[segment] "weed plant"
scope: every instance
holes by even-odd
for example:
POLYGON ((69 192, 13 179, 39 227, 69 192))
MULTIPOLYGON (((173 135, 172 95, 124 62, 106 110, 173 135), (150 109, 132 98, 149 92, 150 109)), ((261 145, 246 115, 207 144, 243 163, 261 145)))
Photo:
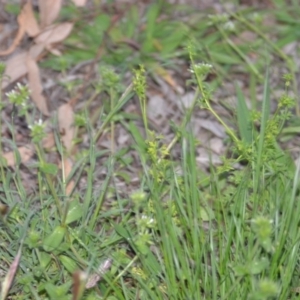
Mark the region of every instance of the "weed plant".
MULTIPOLYGON (((65 184, 70 178, 54 181, 59 172, 56 166, 48 163, 41 142, 44 136, 44 126, 42 122, 33 123, 27 107, 28 89, 20 84, 17 89, 7 94, 9 99, 18 109, 19 114, 26 116, 36 150, 38 163, 29 167, 37 174, 38 189, 28 197, 20 177, 20 155, 15 147, 16 165, 13 171, 5 166, 5 161, 1 159, 1 205, 9 208, 8 212, 3 209, 1 218, 2 300, 9 294, 10 299, 295 299, 298 291, 299 239, 298 225, 300 220, 299 193, 299 165, 295 167, 293 161, 277 144, 277 138, 290 115, 288 110, 295 104, 288 93, 291 77, 285 76, 286 93, 279 100, 278 108, 274 115, 270 115, 270 100, 268 72, 265 77, 265 87, 262 111, 248 111, 241 89, 237 88, 237 130, 228 127, 211 106, 209 88, 205 80, 212 67, 208 64, 196 64, 190 47, 191 71, 197 89, 194 101, 170 145, 164 145, 164 138, 149 130, 147 123, 145 96, 146 87, 144 68, 137 70, 133 82, 133 89, 139 97, 146 136, 146 140, 131 120, 126 127, 136 141, 133 147, 139 155, 142 168, 141 186, 127 198, 121 197, 115 189, 116 201, 108 210, 105 201, 114 178, 120 157, 112 152, 106 164, 106 177, 99 193, 94 193, 96 159, 105 154, 94 147, 94 142, 101 133, 97 132, 90 136, 90 149, 83 154, 72 175, 87 176, 86 194, 74 191, 70 196, 65 194, 65 184), (203 175, 196 163, 195 157, 197 141, 189 124, 192 113, 197 105, 211 112, 224 127, 232 141, 233 155, 224 159, 223 165, 218 168, 211 166, 209 175, 203 175), (171 151, 175 143, 181 144, 181 161, 172 158, 171 151), (19 266, 13 285, 11 280, 13 261, 19 266), (233 167, 239 161, 244 162, 244 168, 238 170, 233 167)), ((114 102, 110 116, 105 118, 107 127, 131 95, 130 90, 114 102)), ((13 120, 9 127, 14 137, 13 120)), ((62 148, 57 137, 57 150, 62 148)), ((86 117, 87 131, 91 125, 86 117)))
MULTIPOLYGON (((100 69, 104 79, 95 89, 95 95, 104 90, 109 97, 110 106, 98 109, 90 119, 87 108, 94 96, 87 102, 86 108, 75 117, 76 143, 80 142, 79 133, 85 132, 89 139, 89 148, 76 155, 77 162, 68 178, 64 178, 56 165, 47 162, 47 154, 41 145, 45 134, 45 123, 33 118, 32 108, 28 106, 28 89, 21 85, 6 95, 19 115, 24 117, 29 127, 36 154, 36 163, 24 167, 15 140, 14 115, 7 125, 13 138, 9 145, 15 150, 15 168, 8 168, 5 160, 1 156, 0 167, 0 257, 1 299, 49 299, 53 300, 106 299, 114 300, 151 299, 215 299, 299 299, 299 228, 300 216, 299 193, 299 176, 300 168, 278 144, 278 139, 296 102, 290 95, 290 88, 294 89, 294 70, 282 78, 285 91, 278 101, 278 107, 273 115, 270 110, 269 70, 264 76, 230 40, 227 32, 219 26, 230 21, 211 18, 211 25, 219 28, 217 32, 240 56, 231 64, 244 62, 253 74, 264 80, 264 93, 261 110, 249 109, 241 89, 237 85, 236 128, 230 127, 215 110, 211 102, 213 88, 205 80, 213 66, 205 63, 196 63, 197 48, 190 46, 187 51, 191 62, 191 83, 196 89, 194 101, 185 114, 182 123, 174 127, 174 139, 167 145, 164 137, 150 130, 147 117, 145 68, 141 66, 135 72, 132 84, 122 90, 118 76, 109 68, 100 69), (219 121, 229 135, 232 151, 218 168, 211 164, 208 175, 197 164, 195 155, 198 142, 189 123, 196 106, 206 110, 219 121), (104 131, 110 131, 113 138, 116 123, 121 123, 133 137, 134 142, 130 149, 138 154, 140 169, 140 186, 132 193, 120 193, 114 184, 116 177, 121 176, 126 180, 129 176, 126 172, 133 160, 128 149, 107 151, 98 149, 95 144, 104 131), (121 110, 135 92, 140 101, 144 133, 140 132, 133 116, 124 114, 121 110), (24 168, 35 175, 37 188, 28 195, 21 177, 24 168), (78 183, 81 177, 86 178, 85 190, 75 189, 69 196, 66 192, 66 186, 71 179, 78 183), (102 168, 106 173, 101 186, 97 188, 98 159, 108 157, 102 168), (171 155, 175 143, 181 146, 180 160, 171 155), (100 129, 94 124, 101 119, 100 129), (244 168, 236 168, 237 163, 241 163, 244 168)), ((143 35, 143 53, 153 53, 152 37, 157 35, 155 20, 159 7, 155 6, 149 11, 148 34, 143 35)), ((222 55, 211 51, 212 62, 228 61, 227 52, 222 55)), ((60 140, 60 135, 55 133, 56 149, 62 158, 66 155, 60 140)), ((94 20, 102 28, 108 28, 109 20, 105 17, 94 20)), ((181 45, 183 35, 178 34, 171 50, 181 45)), ((240 14, 230 16, 251 27, 240 14)), ((126 29, 134 36, 134 28, 128 23, 126 29)), ((137 13, 133 8, 130 13, 138 23, 137 13)), ((117 38, 119 33, 113 30, 111 36, 117 38)), ((0 148, 8 141, 2 138, 0 148)), ((115 52, 123 57, 125 52, 115 52)), ((210 45, 207 39, 204 49, 210 45)), ((279 49, 270 44, 280 54, 279 49)), ((287 61, 290 70, 292 65, 287 61)))

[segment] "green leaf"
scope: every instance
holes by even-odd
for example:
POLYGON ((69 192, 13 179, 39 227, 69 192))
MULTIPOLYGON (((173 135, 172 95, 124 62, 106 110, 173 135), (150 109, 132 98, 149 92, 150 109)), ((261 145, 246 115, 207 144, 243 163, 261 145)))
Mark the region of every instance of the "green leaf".
POLYGON ((78 270, 78 267, 75 261, 69 257, 64 255, 60 255, 59 258, 61 262, 68 272, 72 274, 77 270, 78 270))
POLYGON ((214 213, 212 209, 207 206, 208 207, 200 207, 200 217, 202 221, 209 221, 215 219, 214 213))
POLYGON ((4 167, 7 167, 7 162, 6 158, 5 158, 2 156, 0 156, 0 165, 4 167))
POLYGON ((156 28, 157 24, 156 26, 157 19, 159 15, 160 8, 159 4, 154 4, 150 6, 149 7, 147 13, 147 21, 145 31, 146 37, 143 43, 142 42, 141 51, 143 53, 148 53, 153 51, 154 49, 153 45, 154 35, 156 28))
POLYGON ((160 51, 164 54, 168 54, 174 52, 180 45, 183 42, 187 32, 183 26, 180 26, 180 24, 174 24, 174 27, 180 27, 178 28, 171 28, 170 32, 166 32, 166 34, 161 40, 162 47, 162 51, 160 51))
POLYGON ((82 215, 82 206, 79 202, 78 199, 74 199, 74 200, 70 202, 70 206, 67 215, 66 220, 66 224, 69 224, 80 219, 82 215))
POLYGON ((49 254, 45 252, 41 251, 40 254, 40 263, 42 268, 46 269, 49 264, 51 260, 51 258, 50 254, 49 254))
POLYGON ((129 10, 128 17, 127 21, 123 29, 123 31, 125 35, 128 39, 133 38, 137 30, 140 16, 139 13, 138 9, 136 5, 132 5, 129 10))
POLYGON ((145 140, 142 136, 139 130, 133 122, 130 122, 128 128, 134 139, 137 144, 139 149, 143 149, 144 150, 146 149, 146 145, 145 140))
POLYGON ((241 64, 241 61, 237 55, 229 54, 228 54, 224 52, 216 51, 217 52, 211 51, 209 48, 209 53, 212 59, 212 61, 216 61, 217 63, 228 64, 241 64))
POLYGON ((39 167, 40 171, 46 174, 55 175, 57 174, 58 170, 58 169, 57 165, 49 163, 41 162, 40 164, 39 162, 39 167))
POLYGON ((69 290, 73 283, 71 281, 59 286, 55 285, 49 282, 45 284, 45 289, 47 292, 51 300, 69 300, 70 298, 67 294, 69 290))
MULTIPOLYGON (((263 102, 262 107, 261 122, 259 139, 257 160, 256 169, 257 174, 259 174, 258 170, 262 167, 260 164, 262 159, 264 144, 266 128, 267 128, 267 123, 269 119, 270 111, 270 98, 269 77, 269 70, 267 70, 265 80, 264 87, 263 102)), ((260 180, 259 178, 256 179, 260 180)))
POLYGON ((156 257, 152 252, 153 251, 149 251, 147 255, 146 260, 148 264, 148 267, 151 269, 152 273, 158 276, 160 274, 161 270, 161 266, 156 257))
POLYGON ((132 237, 129 232, 124 226, 125 225, 114 224, 114 227, 116 231, 119 235, 127 240, 132 238, 132 237))
POLYGON ((160 9, 160 5, 157 3, 153 4, 148 8, 147 14, 147 18, 146 31, 147 39, 152 39, 154 34, 156 25, 157 19, 159 15, 160 9))
POLYGON ((44 239, 43 246, 44 250, 48 252, 51 251, 55 250, 62 242, 64 238, 66 231, 66 227, 61 226, 57 226, 49 236, 44 239))
POLYGON ((7 5, 6 3, 4 10, 5 8, 5 12, 11 14, 9 15, 14 15, 16 16, 20 14, 21 7, 19 6, 21 5, 11 3, 10 5, 9 1, 7 5))
POLYGON ((93 27, 96 32, 97 33, 102 32, 102 33, 108 29, 110 25, 110 18, 108 14, 100 14, 99 16, 95 18, 94 22, 94 26, 93 27))

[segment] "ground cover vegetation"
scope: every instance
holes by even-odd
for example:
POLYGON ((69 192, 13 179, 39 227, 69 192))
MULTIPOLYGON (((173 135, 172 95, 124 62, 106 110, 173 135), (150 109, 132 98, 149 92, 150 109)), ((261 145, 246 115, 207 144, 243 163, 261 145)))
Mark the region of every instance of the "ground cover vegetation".
POLYGON ((80 8, 69 1, 56 7, 57 17, 43 27, 42 6, 24 8, 8 2, 4 7, 7 14, 22 19, 34 18, 40 22, 35 34, 26 22, 18 23, 30 37, 20 45, 16 42, 14 47, 31 47, 24 57, 26 66, 16 75, 12 71, 10 53, 3 51, 4 62, 0 69, 2 86, 1 100, 0 187, 0 259, 1 299, 88 299, 132 300, 137 299, 298 299, 300 290, 299 278, 300 268, 300 225, 298 141, 299 125, 297 38, 299 34, 299 9, 297 1, 272 0, 259 7, 226 0, 219 12, 213 4, 204 11, 198 11, 187 4, 179 5, 158 1, 148 4, 135 3, 124 5, 111 1, 105 4, 95 0, 80 8), (217 163, 211 150, 196 129, 203 121, 200 117, 212 120, 224 133, 217 163), (180 108, 163 115, 158 96, 155 114, 164 116, 161 124, 149 114, 151 97, 170 92, 180 108), (207 151, 207 164, 202 164, 197 151, 201 147, 207 151), (189 90, 193 96, 187 103, 183 100, 189 90), (47 96, 51 107, 45 105, 47 96), (6 83, 9 76, 14 82, 6 83), (54 24, 61 26, 56 32, 54 24), (227 90, 229 82, 233 90, 227 90))

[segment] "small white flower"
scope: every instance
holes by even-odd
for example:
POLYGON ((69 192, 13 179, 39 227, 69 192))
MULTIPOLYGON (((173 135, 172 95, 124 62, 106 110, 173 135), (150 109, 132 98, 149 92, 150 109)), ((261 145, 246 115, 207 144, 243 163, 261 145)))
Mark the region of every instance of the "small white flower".
POLYGON ((35 122, 36 124, 41 126, 42 124, 43 126, 43 120, 41 118, 37 121, 39 122, 35 122))
POLYGON ((17 87, 20 91, 23 87, 23 84, 22 86, 18 81, 17 85, 17 87))
POLYGON ((11 97, 16 94, 16 91, 14 90, 12 90, 10 91, 5 94, 7 97, 11 97))
POLYGON ((211 69, 212 67, 212 65, 207 63, 203 63, 205 62, 201 63, 195 64, 195 69, 204 68, 204 67, 208 69, 211 69))
POLYGON ((235 26, 234 22, 230 21, 226 21, 228 22, 224 23, 223 28, 224 26, 224 29, 231 32, 235 30, 235 26))
POLYGON ((152 226, 154 223, 155 222, 154 219, 146 215, 142 215, 141 218, 142 219, 144 224, 148 227, 152 227, 152 226))
POLYGON ((33 125, 28 125, 28 128, 31 130, 35 128, 41 127, 40 128, 44 127, 43 120, 41 118, 37 121, 36 122, 35 120, 33 125))
POLYGON ((191 73, 195 73, 199 76, 206 76, 210 71, 213 67, 211 64, 202 62, 203 63, 198 63, 194 65, 191 66, 190 71, 191 73))

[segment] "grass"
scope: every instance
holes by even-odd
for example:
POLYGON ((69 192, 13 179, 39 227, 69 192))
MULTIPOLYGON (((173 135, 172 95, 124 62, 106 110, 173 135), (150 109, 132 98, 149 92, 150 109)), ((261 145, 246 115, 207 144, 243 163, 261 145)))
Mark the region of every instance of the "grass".
MULTIPOLYGON (((289 90, 294 88, 294 71, 284 77, 282 84, 284 90, 275 112, 271 113, 271 96, 269 71, 262 73, 263 65, 250 63, 244 46, 237 50, 227 34, 220 29, 220 16, 215 16, 214 22, 201 27, 200 34, 205 34, 212 26, 217 28, 201 45, 192 43, 180 55, 188 57, 193 71, 191 75, 196 95, 191 107, 183 114, 181 124, 174 125, 173 141, 167 142, 164 136, 150 130, 150 121, 147 117, 146 76, 155 72, 155 49, 166 23, 161 24, 158 31, 155 19, 161 8, 157 5, 149 8, 147 27, 149 31, 138 36, 143 46, 138 58, 121 66, 122 71, 137 65, 143 55, 148 57, 144 68, 137 68, 129 85, 124 87, 111 66, 101 69, 102 79, 84 108, 75 118, 78 145, 83 135, 87 136, 89 146, 76 153, 76 162, 68 179, 56 165, 47 162, 47 154, 41 145, 45 125, 33 122, 30 110, 21 110, 31 128, 31 136, 37 151, 37 163, 23 166, 17 150, 15 169, 7 168, 3 159, 0 166, 1 233, 0 246, 2 289, 0 299, 88 299, 130 299, 299 299, 299 224, 300 220, 299 187, 300 164, 295 164, 289 154, 281 149, 277 141, 291 118, 290 110, 297 108, 289 90), (232 128, 217 112, 211 98, 214 90, 224 79, 227 70, 232 70, 239 62, 254 81, 253 93, 256 89, 256 82, 264 81, 262 106, 258 110, 256 101, 249 110, 242 90, 236 85, 237 104, 235 113, 236 123, 232 128), (196 154, 199 142, 191 125, 192 114, 199 108, 206 110, 222 124, 229 137, 229 152, 219 167, 211 164, 208 173, 197 165, 196 154), (108 131, 113 138, 118 123, 133 137, 133 144, 120 149, 100 150, 96 145, 98 139, 108 131), (197 64, 200 48, 204 49, 213 48, 206 60, 213 62, 218 74, 214 83, 206 80, 211 71, 210 64, 197 64), (139 97, 141 117, 123 112, 124 105, 134 97, 139 97), (24 171, 33 175, 37 187, 29 194, 21 177, 24 171), (103 106, 90 117, 92 100, 100 92, 106 96, 103 106), (65 189, 71 179, 76 183, 74 191, 69 195, 65 189), (139 185, 132 189, 131 180, 133 176, 138 178, 139 185), (178 146, 180 160, 172 151, 178 146), (17 267, 14 283, 9 285, 17 267), (137 124, 138 118, 143 125, 143 131, 137 124), (223 36, 223 42, 213 43, 223 36), (217 45, 222 46, 217 53, 217 45)), ((173 50, 183 46, 181 34, 174 42, 174 46, 167 50, 163 62, 167 64, 173 50)), ((118 36, 125 29, 134 36, 134 26, 111 28, 112 37, 118 36)), ((59 133, 56 133, 56 150, 62 158, 69 156, 61 144, 59 133)), ((119 56, 132 55, 127 48, 116 52, 119 56)), ((14 142, 15 126, 13 120, 9 126, 14 142)), ((100 24, 108 24, 108 18, 94 19, 100 24)), ((68 55, 77 62, 78 57, 69 50, 68 55)), ((78 31, 66 44, 76 41, 78 31)), ((135 8, 131 8, 129 15, 136 16, 135 8)), ((247 18, 247 13, 231 17, 247 18)), ((114 59, 107 53, 107 63, 114 59)), ((96 56, 96 48, 92 52, 91 57, 96 56)), ((19 101, 16 106, 25 108, 19 101)), ((22 100, 27 98, 25 89, 22 100)), ((277 51, 277 46, 269 49, 277 51)), ((280 1, 274 3, 280 6, 280 1)))

